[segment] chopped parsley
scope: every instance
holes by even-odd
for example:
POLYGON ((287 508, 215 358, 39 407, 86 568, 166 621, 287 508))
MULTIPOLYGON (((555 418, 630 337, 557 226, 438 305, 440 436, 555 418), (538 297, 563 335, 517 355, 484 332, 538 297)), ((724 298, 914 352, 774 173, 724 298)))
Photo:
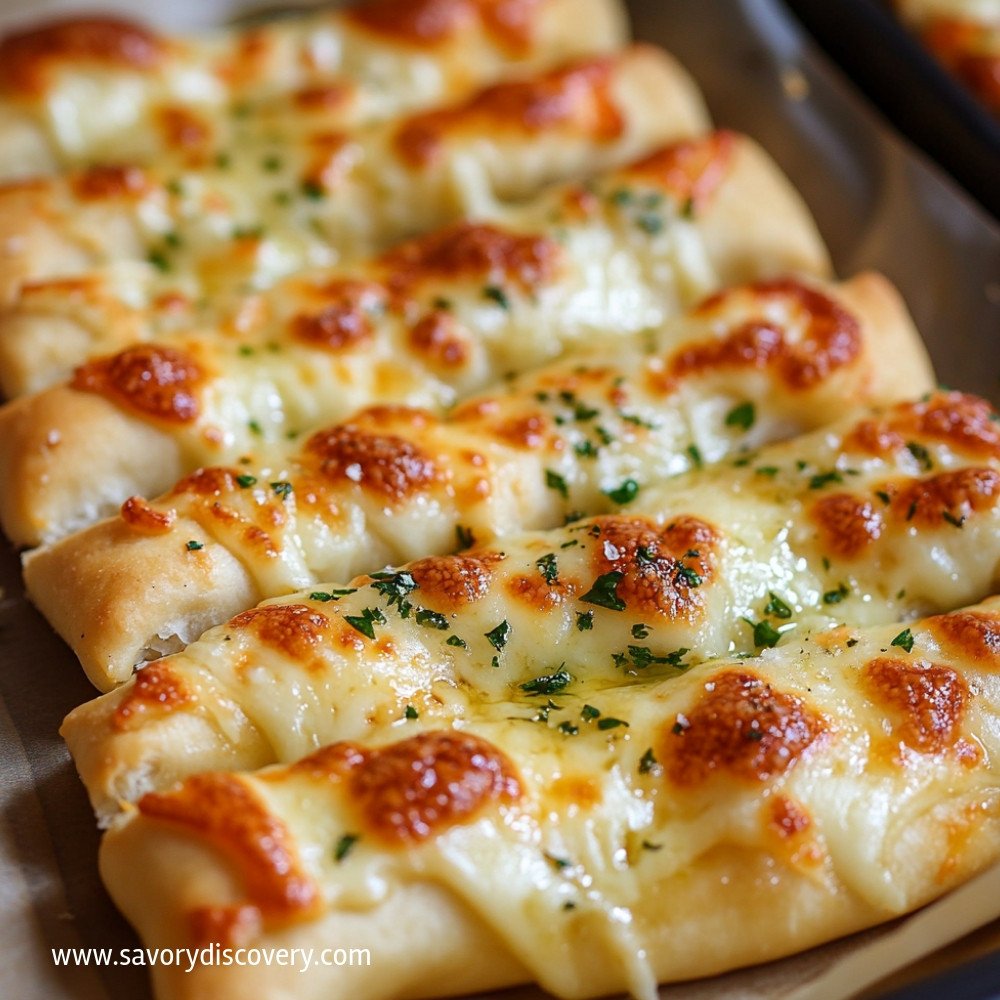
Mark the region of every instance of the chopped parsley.
POLYGON ((817 473, 811 476, 808 484, 809 489, 816 490, 821 489, 833 483, 843 483, 843 478, 840 472, 835 470, 825 472, 817 473))
POLYGON ((640 488, 639 485, 634 479, 628 478, 621 483, 617 488, 610 490, 604 491, 606 496, 616 503, 623 505, 629 503, 637 497, 640 488))
POLYGON ((474 535, 471 529, 461 524, 457 524, 455 530, 457 542, 460 549, 466 549, 471 547, 475 541, 474 535))
POLYGON ((563 690, 572 682, 573 678, 565 669, 561 668, 553 673, 540 676, 520 685, 520 689, 526 693, 550 695, 563 690))
POLYGON ((195 551, 200 550, 204 548, 204 543, 194 540, 189 540, 186 544, 187 551, 195 551))
POLYGON ((509 640, 512 632, 509 622, 505 619, 494 628, 485 634, 485 636, 491 645, 498 651, 502 651, 509 640))
POLYGON ((694 468, 699 469, 703 468, 704 463, 702 453, 696 444, 692 443, 686 448, 686 452, 690 459, 694 468))
POLYGON ((585 721, 593 721, 601 716, 600 710, 595 707, 585 703, 581 710, 581 718, 585 721))
POLYGON ((415 720, 419 718, 419 711, 412 705, 408 704, 405 709, 404 715, 407 720, 415 720))
POLYGON ((645 212, 636 217, 636 225, 644 232, 650 235, 656 235, 662 231, 664 224, 662 217, 654 213, 645 212))
POLYGON ((555 553, 549 553, 537 559, 535 564, 546 583, 552 585, 556 583, 558 579, 558 570, 555 553))
POLYGON ((879 490, 875 491, 875 495, 879 498, 884 505, 888 506, 891 502, 891 497, 889 493, 885 491, 879 490))
POLYGON ((753 629, 753 639, 755 647, 760 648, 770 648, 775 646, 781 638, 781 632, 775 628, 766 620, 755 623, 749 618, 744 619, 753 629))
POLYGON ((560 723, 557 729, 566 736, 574 736, 579 734, 579 727, 567 720, 560 723))
POLYGON ((788 604, 771 591, 769 593, 769 600, 764 609, 764 613, 782 619, 789 619, 792 615, 792 611, 788 604))
POLYGON ((598 455, 598 448, 589 440, 585 440, 574 444, 574 451, 578 456, 586 458, 596 458, 598 455))
POLYGON ((631 634, 634 639, 645 639, 649 634, 649 627, 642 623, 637 623, 631 626, 631 634))
POLYGON ((639 774, 645 774, 658 771, 660 766, 652 748, 650 746, 644 753, 640 759, 638 768, 639 774))
POLYGON ((263 434, 263 429, 259 422, 252 418, 248 423, 248 429, 254 434, 259 436, 263 434))
POLYGON ((677 568, 677 575, 686 582, 688 586, 693 588, 701 585, 704 581, 702 576, 692 568, 680 563, 677 568))
POLYGON ((270 482, 271 489, 283 500, 287 499, 288 496, 292 494, 293 490, 292 483, 285 481, 270 482))
POLYGON ((348 855, 354 846, 360 838, 358 834, 347 833, 342 836, 335 847, 334 854, 334 859, 337 864, 341 863, 348 855))
POLYGON ((508 296, 504 289, 495 285, 488 285, 483 288, 483 297, 492 301, 504 310, 509 310, 511 304, 508 296))
POLYGON ((933 467, 933 462, 927 449, 922 445, 916 442, 911 441, 906 443, 906 448, 910 453, 920 464, 925 471, 930 471, 933 467))
POLYGON ((446 616, 437 612, 427 609, 420 608, 416 611, 415 620, 418 625, 439 630, 446 630, 449 626, 446 616))
POLYGON ((313 179, 305 179, 300 186, 300 191, 305 198, 315 201, 323 199, 326 195, 325 189, 321 183, 313 179))
POLYGON ((597 577, 589 591, 580 597, 581 601, 616 611, 624 611, 627 605, 618 597, 617 588, 623 578, 623 573, 616 571, 611 571, 597 577))
POLYGON ((629 728, 629 723, 623 720, 612 717, 603 717, 598 720, 597 725, 598 729, 604 731, 621 727, 629 728))
POLYGON ((467 648, 467 643, 457 635, 452 634, 446 641, 447 645, 464 649, 467 648))
POLYGON ((942 517, 946 522, 959 529, 963 528, 966 519, 964 515, 957 517, 950 511, 946 510, 942 512, 942 517))
POLYGON ((914 643, 914 638, 911 629, 907 628, 892 639, 891 646, 899 647, 908 653, 912 651, 914 643))
POLYGON ((724 422, 726 427, 736 427, 744 431, 749 430, 755 422, 756 418, 755 407, 754 403, 747 401, 736 406, 729 411, 726 416, 724 422))
POLYGON ((823 602, 826 604, 837 604, 844 600, 849 595, 849 588, 842 581, 835 590, 826 591, 823 595, 823 602))
POLYGON ((244 489, 252 487, 257 483, 257 479, 255 476, 248 474, 241 474, 236 477, 236 481, 239 487, 244 489))
POLYGON ((344 620, 353 628, 371 640, 375 639, 374 624, 385 624, 386 620, 382 612, 377 608, 365 608, 360 616, 345 616, 344 620))
POLYGON ((419 587, 412 575, 404 571, 394 573, 385 571, 371 574, 372 578, 371 587, 386 598, 389 607, 396 605, 401 616, 405 619, 410 613, 412 606, 405 598, 419 587))
POLYGON ((146 260, 158 270, 163 273, 170 271, 171 267, 171 262, 165 251, 157 249, 149 250, 146 260))
POLYGON ((567 483, 563 476, 552 470, 545 469, 545 478, 546 486, 551 489, 556 490, 564 499, 568 498, 569 493, 567 483))
POLYGON ((592 630, 594 625, 594 611, 578 612, 577 615, 576 626, 579 631, 585 631, 592 630))
POLYGON ((309 593, 309 599, 318 602, 330 602, 338 600, 343 597, 357 592, 357 588, 346 588, 342 589, 336 589, 332 591, 317 591, 309 593))

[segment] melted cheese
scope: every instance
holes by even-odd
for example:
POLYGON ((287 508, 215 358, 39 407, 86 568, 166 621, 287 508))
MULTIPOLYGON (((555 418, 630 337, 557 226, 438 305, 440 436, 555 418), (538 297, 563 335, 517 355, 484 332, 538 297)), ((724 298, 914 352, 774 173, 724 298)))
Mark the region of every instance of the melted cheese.
MULTIPOLYGON (((452 691, 455 725, 444 728, 419 699, 417 718, 400 713, 375 725, 360 743, 335 743, 289 765, 237 776, 221 774, 191 778, 175 790, 148 796, 107 837, 103 859, 116 895, 137 857, 151 859, 170 836, 198 848, 185 865, 152 862, 154 903, 192 944, 192 907, 249 907, 258 915, 257 931, 242 935, 232 922, 212 940, 248 945, 316 923, 331 914, 397 905, 406 885, 431 882, 472 909, 537 982, 557 996, 590 996, 627 988, 637 998, 656 997, 656 982, 718 972, 748 960, 747 935, 757 962, 907 911, 997 858, 1000 787, 996 770, 1000 605, 994 600, 978 609, 911 624, 908 649, 899 647, 899 625, 823 634, 746 659, 710 662, 667 677, 646 672, 624 684, 576 675, 553 691, 510 678, 489 691, 470 687, 452 691), (745 906, 793 896, 798 886, 815 906, 792 915, 776 904, 765 936, 746 929, 745 906), (972 616, 995 646, 988 661, 940 639, 972 616), (689 946, 710 928, 726 929, 706 952, 689 946), (223 866, 233 872, 225 893, 204 875, 223 866), (760 871, 757 884, 740 876, 760 871)), ((375 987, 343 978, 338 987, 360 998, 390 996, 403 978, 404 959, 375 987)), ((164 918, 144 918, 133 905, 131 914, 155 946, 164 918)))
MULTIPOLYGON (((551 365, 512 381, 497 393, 469 400, 443 417, 411 406, 379 405, 357 412, 346 422, 303 435, 294 452, 246 452, 235 466, 202 466, 153 503, 128 500, 118 517, 29 557, 26 573, 33 597, 100 682, 127 675, 133 664, 195 637, 191 629, 223 621, 241 599, 230 584, 204 578, 205 565, 184 549, 191 539, 236 557, 258 599, 455 548, 456 537, 465 545, 561 524, 569 517, 613 511, 634 500, 653 512, 645 492, 670 476, 817 425, 853 402, 894 395, 873 373, 885 331, 870 330, 833 297, 800 283, 781 281, 734 289, 652 334, 551 365), (80 594, 69 602, 63 584, 51 592, 47 582, 65 577, 69 565, 80 594), (92 632, 88 621, 127 618, 127 631, 92 632), (744 343, 746 331, 767 331, 765 352, 748 352, 744 343), (840 347, 827 363, 815 343, 817 328, 840 347), (806 344, 813 348, 806 385, 797 359, 806 344), (193 592, 200 596, 196 622, 184 622, 193 592), (153 535, 160 556, 140 555, 153 535), (731 417, 752 410, 752 427, 731 417), (133 608, 127 617, 116 611, 124 601, 133 608), (149 603, 135 601, 142 592, 156 594, 149 603)), ((157 350, 155 365, 142 361, 150 347, 127 351, 134 364, 89 364, 79 371, 78 383, 112 392, 145 417, 182 426, 187 413, 193 452, 209 437, 197 414, 199 380, 205 367, 157 350)), ((63 517, 96 504, 110 477, 100 475, 93 491, 76 486, 63 517)), ((44 514, 46 498, 57 495, 57 475, 50 475, 30 501, 36 519, 44 514)), ((257 417, 250 412, 228 422, 237 428, 257 417)), ((253 450, 253 435, 245 434, 235 443, 253 450)))
POLYGON ((309 125, 335 129, 350 128, 459 98, 512 72, 531 72, 579 55, 611 49, 623 41, 622 18, 614 0, 592 0, 579 19, 576 3, 554 0, 513 4, 406 0, 392 4, 362 4, 346 12, 326 12, 195 37, 168 37, 116 17, 67 18, 0 40, 0 176, 3 180, 53 172, 103 159, 112 148, 118 160, 146 163, 162 157, 195 153, 206 159, 244 143, 247 123, 288 135, 309 125), (163 119, 180 116, 198 124, 177 130, 163 119))
MULTIPOLYGON (((357 738, 371 726, 397 718, 406 702, 416 698, 421 712, 448 721, 459 711, 447 690, 474 691, 491 701, 543 671, 612 685, 620 678, 714 657, 791 644, 805 631, 898 620, 979 600, 996 586, 1000 507, 997 436, 986 406, 970 402, 965 427, 978 426, 988 437, 974 444, 945 416, 961 415, 962 398, 941 397, 891 410, 889 420, 912 429, 905 445, 875 458, 849 444, 859 425, 852 422, 766 449, 731 464, 689 473, 656 490, 648 490, 625 511, 546 532, 517 536, 458 555, 430 557, 381 578, 360 577, 348 586, 329 584, 265 604, 214 630, 162 664, 195 699, 164 708, 119 731, 109 721, 135 682, 80 711, 69 731, 86 732, 99 749, 95 774, 83 773, 97 803, 182 775, 191 762, 170 749, 179 734, 209 755, 190 759, 204 767, 220 751, 255 767, 268 759, 291 760, 328 741, 357 738), (828 544, 829 521, 819 512, 828 497, 846 493, 875 499, 882 509, 883 529, 862 556, 839 556, 828 544), (932 490, 941 478, 972 469, 981 470, 973 492, 939 501, 933 520, 919 520, 877 497, 905 486, 932 490), (185 728, 197 704, 205 734, 195 741, 185 728), (545 635, 544 662, 539 660, 538 635, 545 635)), ((269 565, 302 566, 299 545, 274 556, 269 565)))
POLYGON ((109 168, 96 167, 49 181, 33 180, 0 188, 0 207, 7 220, 2 235, 4 295, 29 280, 80 272, 79 266, 51 254, 40 253, 38 243, 46 238, 81 255, 91 267, 119 260, 147 260, 207 293, 226 287, 263 287, 301 267, 327 265, 343 254, 358 258, 405 236, 462 216, 484 214, 501 202, 525 198, 546 183, 622 163, 670 139, 704 128, 705 116, 695 91, 667 55, 651 48, 637 46, 614 55, 572 63, 528 79, 499 84, 431 116, 424 114, 349 133, 324 126, 304 131, 299 123, 279 118, 204 162, 168 161, 130 170, 135 183, 94 186, 94 173, 103 178, 109 168), (434 147, 433 158, 412 162, 408 135, 415 129, 434 147))
MULTIPOLYGON (((750 195, 756 170, 781 183, 774 166, 747 139, 721 131, 702 140, 677 143, 656 153, 657 171, 629 169, 605 174, 584 189, 570 184, 483 221, 459 224, 405 244, 364 265, 320 270, 290 278, 260 295, 216 293, 205 299, 203 287, 128 261, 77 278, 30 282, 0 324, 0 381, 10 397, 37 390, 68 374, 88 356, 112 352, 138 340, 170 340, 180 349, 216 350, 226 371, 225 353, 267 350, 266 367, 310 365, 323 380, 337 379, 344 392, 368 379, 371 387, 353 396, 341 411, 374 400, 374 375, 395 359, 428 389, 415 396, 401 388, 393 398, 425 405, 476 390, 503 371, 521 371, 601 336, 652 328, 722 285, 780 273, 822 271, 825 254, 805 212, 778 193, 759 212, 786 219, 782 242, 772 247, 754 225, 719 247, 711 235, 750 195), (341 335, 345 322, 360 330, 352 339, 341 335)), ((235 264, 253 253, 252 241, 242 240, 231 246, 235 264)), ((310 421, 339 415, 328 409, 305 414, 310 421)), ((297 379, 296 398, 309 393, 307 380, 297 379)), ((254 363, 242 361, 236 372, 254 372, 254 363)))

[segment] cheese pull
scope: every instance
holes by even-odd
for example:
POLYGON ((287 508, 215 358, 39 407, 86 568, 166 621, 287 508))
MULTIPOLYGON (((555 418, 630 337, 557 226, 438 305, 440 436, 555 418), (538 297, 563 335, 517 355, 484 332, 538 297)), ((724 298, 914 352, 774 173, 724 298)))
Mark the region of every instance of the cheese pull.
MULTIPOLYGON (((1000 575, 1000 439, 987 404, 968 397, 944 395, 865 416, 677 478, 643 492, 625 509, 547 531, 516 535, 450 555, 432 556, 342 582, 314 585, 240 613, 177 653, 156 661, 112 692, 72 712, 63 730, 97 811, 105 818, 124 802, 206 767, 246 768, 295 759, 321 743, 358 737, 370 727, 396 719, 411 700, 428 717, 455 718, 448 690, 474 690, 490 700, 542 673, 614 684, 624 675, 793 644, 807 630, 895 622, 972 603, 996 591, 1000 575)), ((221 575, 235 560, 224 549, 209 545, 187 554, 221 575)), ((136 592, 98 624, 118 629, 144 597, 136 592)), ((93 671, 92 678, 105 685, 123 678, 93 671)), ((67 586, 67 572, 50 582, 67 586)))
MULTIPOLYGON (((113 517, 27 555, 25 573, 30 595, 102 689, 127 678, 135 664, 173 650, 262 599, 465 546, 563 524, 567 518, 618 510, 670 475, 833 421, 843 410, 877 400, 897 400, 932 384, 922 346, 895 294, 883 279, 869 274, 837 287, 784 279, 731 288, 651 333, 570 357, 523 376, 438 416, 413 406, 379 405, 356 412, 345 422, 315 430, 280 455, 194 470, 152 502, 134 494, 113 517)), ((36 519, 60 485, 81 484, 64 494, 75 506, 125 494, 119 478, 64 442, 50 452, 78 462, 77 475, 52 467, 39 490, 30 489, 31 474, 11 471, 8 503, 19 498, 36 519)), ((108 458, 124 456, 108 430, 94 435, 108 458)), ((148 461, 148 445, 135 453, 148 461)))
POLYGON ((687 75, 666 53, 649 46, 634 46, 615 54, 586 58, 528 78, 496 84, 463 101, 352 132, 322 129, 291 134, 265 152, 254 146, 220 153, 212 162, 189 169, 173 163, 97 165, 48 180, 35 178, 0 188, 0 299, 11 301, 26 281, 75 275, 114 261, 144 261, 207 295, 238 287, 261 288, 294 271, 376 251, 405 236, 530 196, 545 184, 620 165, 662 143, 703 130, 707 123, 700 97, 687 75))
POLYGON ((112 149, 117 159, 146 164, 164 158, 196 163, 209 160, 243 140, 247 125, 350 128, 462 97, 507 76, 536 71, 571 58, 611 50, 624 43, 628 31, 618 0, 479 0, 381 0, 243 27, 187 36, 169 35, 120 16, 68 16, 7 34, 0 42, 0 181, 51 174, 104 159, 112 149))
MULTIPOLYGON (((228 948, 344 949, 344 962, 309 969, 200 964, 152 970, 158 998, 259 996, 377 1000, 470 993, 535 981, 555 997, 592 997, 622 993, 653 1000, 657 983, 691 979, 771 960, 900 916, 940 895, 1000 858, 1000 600, 899 626, 824 630, 748 658, 714 660, 691 668, 653 667, 611 683, 572 669, 507 679, 490 694, 461 685, 403 695, 391 714, 346 739, 310 745, 281 765, 254 771, 215 770, 141 796, 103 838, 100 867, 108 890, 148 947, 218 950, 228 948)), ((536 670, 563 655, 549 633, 536 632, 536 670)))

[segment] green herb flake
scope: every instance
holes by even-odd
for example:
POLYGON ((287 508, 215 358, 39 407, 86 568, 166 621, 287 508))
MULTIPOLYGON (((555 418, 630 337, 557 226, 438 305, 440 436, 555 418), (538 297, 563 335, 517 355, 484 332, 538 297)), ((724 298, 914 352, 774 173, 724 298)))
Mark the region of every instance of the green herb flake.
POLYGON ((574 453, 580 457, 587 458, 595 458, 599 455, 598 448, 589 440, 585 440, 574 444, 574 453))
POLYGON ((641 230, 649 235, 657 235, 663 230, 664 222, 662 217, 654 213, 645 212, 636 217, 636 224, 641 230))
POLYGON ((642 842, 642 849, 655 852, 660 850, 663 848, 663 844, 658 844, 644 839, 642 842))
POLYGON ((617 588, 623 578, 623 573, 615 570, 598 576, 589 591, 580 597, 581 601, 611 610, 622 611, 626 609, 626 604, 618 597, 617 588))
POLYGON ((912 441, 906 443, 906 448, 910 453, 920 464, 923 470, 928 471, 933 468, 933 462, 927 448, 916 442, 912 441))
POLYGON ((772 478, 778 474, 780 470, 778 466, 763 466, 755 468, 755 473, 758 475, 764 476, 772 478))
POLYGON ((691 461, 693 468, 698 469, 702 469, 704 464, 702 453, 696 444, 692 443, 686 447, 686 452, 691 461))
POLYGON ((337 843, 334 852, 334 861, 339 864, 344 861, 360 838, 357 834, 348 833, 343 835, 337 843))
POLYGON ((568 498, 569 492, 565 478, 553 470, 545 469, 545 478, 546 486, 551 489, 556 490, 564 499, 568 498))
POLYGON ((149 251, 146 258, 148 262, 161 272, 164 273, 171 271, 171 262, 164 250, 154 249, 149 251))
POLYGON ((563 690, 572 682, 573 678, 565 669, 561 668, 553 673, 540 676, 520 685, 522 691, 529 694, 540 694, 549 695, 557 693, 563 690))
POLYGON ((386 620, 382 612, 377 608, 365 608, 360 616, 345 616, 344 621, 357 631, 371 640, 375 640, 375 633, 374 628, 375 624, 385 624, 386 620))
POLYGON ((269 154, 262 159, 261 164, 262 170, 269 173, 275 173, 281 170, 283 163, 282 159, 277 154, 269 154))
POLYGON ((885 491, 879 490, 874 493, 882 503, 887 507, 891 502, 891 497, 889 493, 885 491))
POLYGON ((415 620, 418 625, 439 630, 447 630, 449 623, 445 615, 439 613, 428 609, 421 608, 416 611, 415 620))
POLYGON ((560 723, 558 727, 557 726, 558 731, 568 736, 574 736, 579 734, 579 727, 567 720, 560 723))
POLYGON ((283 500, 284 500, 293 493, 293 487, 291 483, 286 481, 279 481, 270 483, 271 489, 283 500))
POLYGON ((315 201, 322 200, 326 195, 326 191, 322 184, 315 180, 311 179, 306 179, 301 183, 300 188, 301 193, 305 198, 315 201))
POLYGON ((781 637, 781 633, 765 620, 755 623, 750 619, 744 619, 753 629, 753 639, 755 647, 760 648, 772 648, 777 644, 781 637))
POLYGON ((822 599, 825 604, 837 604, 843 601, 849 594, 849 589, 845 583, 841 582, 836 589, 825 592, 822 599))
POLYGON ((792 611, 788 604, 771 591, 769 593, 769 600, 764 609, 764 613, 780 619, 789 619, 792 615, 792 611))
POLYGON ((597 721, 597 729, 604 731, 622 727, 629 728, 629 723, 623 720, 612 717, 603 717, 597 721))
POLYGON ((631 634, 633 638, 641 640, 649 636, 649 627, 642 623, 637 623, 631 626, 631 634))
POLYGON ((493 302, 501 308, 505 310, 510 310, 511 304, 508 296, 503 288, 495 285, 488 285, 483 288, 483 297, 493 302))
POLYGON ((809 489, 814 490, 818 490, 834 483, 843 483, 843 478, 840 472, 835 470, 825 472, 817 473, 810 477, 808 485, 809 489))
POLYGON ((754 403, 747 401, 736 406, 729 411, 726 416, 724 422, 726 427, 735 427, 747 432, 755 423, 756 417, 755 407, 754 403))
POLYGON ((550 585, 556 584, 558 580, 558 570, 555 553, 549 553, 536 560, 535 564, 545 581, 550 585))
POLYGON ((911 629, 907 628, 892 639, 891 646, 902 648, 905 652, 909 653, 913 650, 914 638, 911 629))
POLYGON ((468 647, 466 642, 458 636, 453 634, 445 641, 447 645, 460 648, 467 649, 468 647))
POLYGON ((236 481, 239 487, 244 489, 252 487, 257 483, 257 479, 255 476, 248 474, 241 474, 236 477, 236 481))
POLYGON ((497 651, 502 651, 508 642, 512 632, 512 628, 506 619, 484 635, 490 643, 497 651))
POLYGON ((545 859, 558 871, 562 871, 571 866, 571 862, 567 859, 553 855, 548 852, 543 852, 545 859))
POLYGON ((704 581, 702 576, 692 568, 682 564, 677 567, 677 574, 679 578, 683 579, 688 586, 694 588, 700 586, 704 581))
POLYGON ((263 434, 263 429, 260 423, 256 419, 251 419, 248 423, 248 429, 254 434, 259 436, 263 434))
POLYGON ((942 517, 947 523, 951 524, 954 528, 962 529, 966 519, 964 515, 957 517, 951 512, 947 510, 942 512, 942 517))
POLYGON ((581 718, 585 721, 593 721, 593 720, 601 717, 601 711, 592 705, 586 704, 581 708, 581 718))
POLYGON ((457 524, 455 530, 457 543, 460 549, 467 549, 473 546, 475 542, 475 538, 471 529, 461 524, 457 524))
POLYGON ((419 718, 419 711, 412 705, 407 705, 405 709, 404 715, 407 720, 415 720, 419 718))
POLYGON ((200 542, 196 540, 189 540, 186 544, 187 551, 195 551, 200 550, 204 548, 204 543, 200 542))
POLYGON ((593 629, 594 625, 594 611, 577 612, 576 626, 578 631, 588 631, 593 629))
POLYGON ((314 601, 326 603, 338 600, 343 597, 357 592, 357 588, 346 588, 342 589, 337 589, 330 591, 317 591, 309 593, 309 599, 314 601))
POLYGON ((652 748, 650 746, 644 753, 640 759, 637 771, 641 774, 646 774, 659 771, 660 766, 652 748))
POLYGON ((622 505, 629 503, 635 499, 639 492, 640 486, 634 479, 629 478, 623 481, 621 485, 614 489, 605 491, 605 495, 609 497, 615 503, 622 505))

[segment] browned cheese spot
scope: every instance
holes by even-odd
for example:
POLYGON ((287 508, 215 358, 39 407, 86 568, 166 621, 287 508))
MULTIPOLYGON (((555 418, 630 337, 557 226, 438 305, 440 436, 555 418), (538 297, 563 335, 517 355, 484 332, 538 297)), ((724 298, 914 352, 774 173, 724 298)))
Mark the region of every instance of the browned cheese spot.
POLYGON ((938 392, 916 403, 901 403, 891 409, 884 418, 863 421, 845 438, 844 447, 864 454, 883 456, 902 450, 909 441, 941 443, 973 458, 1000 458, 1000 425, 995 418, 995 412, 988 402, 978 397, 957 392, 938 392))
POLYGON ((135 532, 150 535, 165 534, 170 530, 176 518, 174 511, 162 511, 152 507, 146 500, 138 496, 133 496, 124 501, 120 509, 120 515, 123 521, 135 532))
POLYGON ((112 727, 117 731, 127 730, 133 722, 141 722, 149 716, 170 713, 192 702, 193 697, 181 678, 173 672, 167 663, 156 661, 139 670, 116 707, 112 720, 112 727))
POLYGON ((409 564, 407 570, 419 586, 420 603, 431 603, 435 608, 447 610, 458 610, 485 597, 489 590, 494 566, 502 557, 497 553, 484 553, 475 555, 466 554, 428 557, 409 564))
POLYGON ((147 793, 138 803, 139 812, 145 820, 168 823, 205 842, 233 867, 241 880, 249 903, 259 911, 268 923, 285 924, 312 916, 320 903, 320 894, 316 885, 300 866, 291 835, 285 826, 238 776, 222 773, 203 773, 188 778, 176 789, 163 793, 147 793))
POLYGON ((953 652, 956 658, 992 670, 1000 669, 1000 615, 974 611, 961 611, 930 618, 927 622, 928 627, 943 645, 953 652))
POLYGON ((344 780, 350 797, 369 831, 383 841, 400 846, 434 837, 457 825, 469 822, 491 804, 504 801, 516 802, 522 795, 515 767, 499 749, 480 737, 454 731, 424 732, 382 748, 370 749, 342 742, 324 748, 294 765, 294 769, 320 779, 344 780))
POLYGON ((743 781, 764 782, 781 775, 794 766, 804 754, 828 729, 824 720, 798 697, 776 690, 762 678, 748 670, 729 669, 712 677, 691 709, 662 733, 660 759, 670 780, 680 787, 695 787, 715 776, 724 774, 743 781))
POLYGON ((526 292, 535 291, 555 276, 562 253, 560 245, 544 236, 512 233, 493 225, 470 222, 460 222, 427 235, 404 242, 381 256, 377 264, 387 276, 387 286, 397 299, 408 299, 427 281, 451 282, 464 278, 475 278, 501 285, 512 285, 526 292))
POLYGON ((812 505, 809 515, 819 528, 821 543, 825 551, 844 559, 853 559, 862 555, 868 547, 879 539, 885 529, 884 519, 871 501, 849 494, 835 494, 823 498, 812 505))
POLYGON ((305 452, 308 457, 318 460, 318 471, 326 479, 339 484, 354 483, 364 490, 378 494, 390 502, 402 503, 428 488, 438 479, 439 473, 432 459, 413 443, 397 435, 370 433, 348 423, 318 432, 307 441, 305 452))
POLYGON ((39 96, 47 89, 54 71, 77 64, 125 68, 148 73, 156 68, 164 52, 164 42, 150 30, 119 17, 103 16, 90 16, 53 21, 27 31, 9 34, 0 43, 0 86, 16 95, 39 96))
POLYGON ((149 190, 150 184, 145 172, 140 167, 125 165, 96 165, 88 168, 72 175, 72 188, 76 197, 85 201, 93 201, 120 198, 136 198, 142 196, 149 190))
POLYGON ((901 487, 892 487, 887 491, 892 496, 890 510, 895 520, 925 528, 944 527, 948 521, 961 523, 966 517, 993 509, 1000 498, 1000 472, 987 468, 965 468, 911 481, 901 487))
POLYGON ((326 303, 317 313, 300 313, 291 320, 291 332, 295 338, 311 346, 335 352, 343 351, 370 340, 374 327, 373 320, 386 305, 385 289, 378 284, 347 279, 339 279, 330 282, 318 291, 326 303))
POLYGON ((969 698, 968 688, 963 679, 950 667, 921 661, 909 661, 880 656, 866 664, 861 676, 866 692, 887 712, 895 738, 912 749, 925 754, 939 753, 955 745, 959 739, 962 722, 969 698))
POLYGON ((682 205, 689 201, 696 213, 708 207, 714 195, 729 175, 739 138, 732 132, 721 130, 699 139, 688 139, 667 146, 628 168, 624 174, 655 185, 670 194, 682 205))
POLYGON ((675 379, 716 369, 748 368, 772 369, 792 391, 803 391, 815 388, 837 370, 851 363, 860 355, 862 343, 860 325, 854 316, 829 297, 793 279, 775 279, 721 292, 702 303, 698 310, 703 315, 719 315, 724 318, 728 301, 742 297, 765 306, 769 301, 784 300, 805 317, 805 334, 799 342, 790 344, 785 330, 778 324, 764 317, 747 320, 725 336, 680 350, 670 358, 668 370, 675 379))
POLYGON ((610 93, 615 60, 603 57, 573 64, 527 80, 501 83, 484 90, 461 106, 424 112, 408 118, 398 127, 395 137, 396 149, 402 160, 414 169, 428 168, 438 160, 446 140, 450 135, 470 130, 486 132, 514 132, 529 136, 556 131, 605 142, 618 138, 624 130, 624 120, 610 93))
POLYGON ((374 33, 386 35, 400 42, 422 48, 436 46, 450 41, 478 25, 503 48, 515 55, 526 55, 531 51, 536 15, 541 0, 370 0, 348 10, 346 16, 355 23, 374 33))
POLYGON ((655 613, 671 619, 695 620, 703 613, 704 603, 699 588, 712 586, 718 537, 711 525, 692 517, 682 517, 662 528, 641 517, 604 516, 593 519, 591 523, 601 530, 592 543, 594 569, 597 576, 618 571, 623 576, 617 587, 617 595, 633 613, 655 613))
POLYGON ((70 382, 73 388, 101 395, 143 417, 173 424, 193 423, 201 411, 197 393, 206 375, 191 356, 177 349, 161 345, 144 344, 127 348, 117 354, 91 360, 77 368, 70 382))
POLYGON ((230 628, 249 630, 262 643, 278 651, 291 660, 306 661, 315 656, 317 649, 328 635, 330 623, 327 617, 310 606, 295 604, 288 605, 277 604, 257 607, 241 613, 228 622, 230 628))

